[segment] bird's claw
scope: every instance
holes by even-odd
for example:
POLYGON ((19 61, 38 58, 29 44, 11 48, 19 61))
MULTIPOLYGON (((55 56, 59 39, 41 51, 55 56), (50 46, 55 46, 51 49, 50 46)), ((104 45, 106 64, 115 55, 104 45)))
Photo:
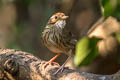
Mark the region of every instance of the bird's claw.
POLYGON ((52 75, 55 75, 59 72, 63 72, 64 68, 64 66, 62 66, 52 75))
POLYGON ((49 61, 45 63, 44 68, 48 67, 46 66, 50 64, 53 65, 60 65, 56 62, 49 62, 49 61))

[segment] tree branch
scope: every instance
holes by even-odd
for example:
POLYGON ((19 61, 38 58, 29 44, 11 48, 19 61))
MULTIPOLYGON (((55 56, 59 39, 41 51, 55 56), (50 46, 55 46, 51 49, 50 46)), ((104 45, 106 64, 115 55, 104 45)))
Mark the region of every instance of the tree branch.
POLYGON ((0 49, 0 65, 1 63, 0 68, 0 80, 118 80, 120 76, 120 72, 117 73, 112 75, 98 75, 90 73, 82 72, 78 72, 80 71, 70 69, 66 67, 65 68, 63 72, 59 72, 59 73, 55 75, 51 75, 61 66, 57 65, 48 65, 45 69, 44 66, 46 62, 47 61, 45 61, 33 56, 32 54, 26 52, 14 50, 12 49, 0 49))

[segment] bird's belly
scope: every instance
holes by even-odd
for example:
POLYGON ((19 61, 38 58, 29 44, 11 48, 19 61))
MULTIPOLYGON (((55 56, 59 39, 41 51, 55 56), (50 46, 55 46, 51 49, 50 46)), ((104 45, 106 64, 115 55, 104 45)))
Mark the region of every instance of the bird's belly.
POLYGON ((47 46, 47 48, 51 51, 55 53, 64 53, 64 50, 62 50, 54 46, 47 46))
POLYGON ((61 37, 59 37, 61 33, 58 33, 53 35, 53 32, 52 34, 48 34, 50 35, 46 37, 45 35, 43 36, 47 38, 43 38, 44 43, 47 48, 51 51, 55 53, 65 53, 65 50, 63 46, 59 45, 61 40, 61 37))

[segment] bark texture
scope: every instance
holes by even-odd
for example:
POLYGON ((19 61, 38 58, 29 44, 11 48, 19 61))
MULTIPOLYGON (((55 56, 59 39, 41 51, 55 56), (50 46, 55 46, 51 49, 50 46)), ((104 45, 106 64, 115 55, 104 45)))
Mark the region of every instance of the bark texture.
POLYGON ((21 51, 19 51, 12 49, 0 49, 0 80, 119 80, 120 78, 119 79, 120 75, 120 72, 118 72, 112 75, 99 75, 90 73, 82 72, 70 69, 67 67, 66 66, 63 72, 59 72, 58 74, 54 75, 52 74, 61 66, 57 65, 48 65, 45 69, 44 66, 46 62, 46 61, 40 59, 36 57, 29 53, 21 51))

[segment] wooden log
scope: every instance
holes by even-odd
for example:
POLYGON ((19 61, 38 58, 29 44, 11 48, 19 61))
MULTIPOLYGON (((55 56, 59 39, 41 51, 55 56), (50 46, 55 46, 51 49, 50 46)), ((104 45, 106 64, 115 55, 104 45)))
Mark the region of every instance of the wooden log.
POLYGON ((76 70, 69 69, 68 67, 65 67, 63 72, 59 72, 58 74, 54 75, 52 74, 61 66, 57 65, 53 65, 49 64, 48 66, 44 68, 44 66, 46 62, 46 61, 40 59, 36 57, 29 53, 21 51, 19 51, 12 49, 0 49, 0 80, 116 80, 120 79, 119 76, 120 78, 120 72, 117 73, 112 75, 99 75, 85 72, 81 72, 76 70))

